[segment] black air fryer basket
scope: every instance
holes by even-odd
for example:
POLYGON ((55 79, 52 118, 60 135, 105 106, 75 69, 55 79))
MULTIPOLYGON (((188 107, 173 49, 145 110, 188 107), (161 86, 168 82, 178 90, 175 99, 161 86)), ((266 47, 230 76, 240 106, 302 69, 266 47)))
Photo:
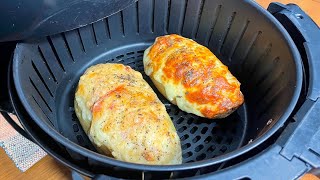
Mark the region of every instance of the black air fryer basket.
MULTIPOLYGON (((268 179, 276 175, 282 179, 293 179, 309 170, 320 166, 320 119, 318 115, 320 106, 317 100, 320 93, 318 78, 320 65, 320 30, 309 17, 295 5, 271 4, 268 9, 270 13, 252 1, 218 0, 139 0, 119 12, 90 24, 72 30, 62 29, 45 37, 31 37, 18 43, 8 70, 8 84, 11 102, 26 132, 20 131, 42 147, 59 161, 86 175, 99 178, 160 179, 190 177, 204 178, 235 179, 239 178, 268 179), (123 63, 142 73, 144 78, 152 87, 166 107, 180 137, 183 153, 183 165, 160 166, 145 165, 123 162, 97 153, 82 129, 74 111, 73 105, 75 90, 80 77, 88 67, 99 63, 123 63), (235 112, 225 119, 211 120, 183 112, 169 102, 159 93, 150 80, 144 73, 142 61, 144 50, 154 42, 155 38, 167 34, 178 34, 190 38, 207 47, 225 64, 241 83, 241 88, 246 102, 235 112)), ((9 116, 2 112, 9 121, 9 116)))

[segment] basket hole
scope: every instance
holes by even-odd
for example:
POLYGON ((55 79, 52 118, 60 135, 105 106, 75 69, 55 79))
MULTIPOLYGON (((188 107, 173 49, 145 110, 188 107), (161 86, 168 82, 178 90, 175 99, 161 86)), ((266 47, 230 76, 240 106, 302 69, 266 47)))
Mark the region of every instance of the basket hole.
POLYGON ((187 129, 187 128, 188 127, 184 126, 180 128, 179 127, 178 132, 182 133, 183 131, 187 129))
POLYGON ((227 147, 226 146, 222 146, 220 150, 223 154, 224 153, 227 151, 227 147))
POLYGON ((192 145, 189 143, 184 144, 181 148, 183 149, 181 150, 184 150, 190 147, 192 145))
POLYGON ((183 154, 182 157, 185 158, 191 157, 193 154, 193 153, 189 151, 189 152, 183 154))
POLYGON ((201 138, 200 136, 196 136, 192 141, 194 143, 198 142, 201 138))
POLYGON ((187 161, 186 163, 196 162, 193 160, 189 160, 191 161, 187 161))
POLYGON ((194 119, 194 117, 193 119, 192 117, 188 119, 187 124, 189 124, 189 125, 193 123, 194 119))
POLYGON ((212 134, 216 134, 217 132, 216 128, 213 128, 211 131, 212 134))
POLYGON ((169 107, 167 110, 166 108, 168 115, 171 111, 171 110, 169 107))
POLYGON ((73 113, 72 116, 72 120, 75 121, 77 120, 77 118, 76 114, 73 113))
POLYGON ((138 65, 138 69, 139 71, 143 71, 143 65, 138 65))
POLYGON ((141 51, 137 51, 137 53, 142 53, 143 55, 144 51, 145 50, 139 50, 141 51))
POLYGON ((184 120, 184 119, 185 118, 181 117, 177 120, 177 124, 181 124, 184 120))
POLYGON ((201 151, 204 147, 203 145, 200 145, 195 148, 195 152, 197 152, 201 151))
POLYGON ((143 67, 143 65, 142 61, 139 61, 136 63, 138 67, 143 67))
POLYGON ((125 54, 130 55, 134 54, 134 52, 133 52, 129 52, 125 54))
POLYGON ((77 124, 74 124, 73 127, 74 132, 78 132, 79 130, 79 128, 77 124))
POLYGON ((213 137, 209 136, 203 141, 206 143, 210 143, 212 139, 212 138, 213 137))
POLYGON ((207 151, 207 152, 211 153, 211 152, 215 151, 216 147, 213 145, 209 147, 207 151))
POLYGON ((198 127, 194 126, 190 131, 191 134, 193 134, 197 131, 198 127))
POLYGON ((221 144, 223 138, 219 136, 218 136, 215 141, 217 142, 215 143, 221 144))
POLYGON ((120 55, 115 57, 117 58, 115 59, 120 59, 124 57, 124 55, 120 55))
POLYGON ((201 131, 202 134, 205 134, 207 132, 208 128, 206 127, 204 127, 201 131))
POLYGON ((189 136, 190 135, 186 134, 179 139, 182 141, 183 141, 189 138, 189 136))
POLYGON ((141 59, 143 56, 144 55, 139 55, 138 54, 137 59, 141 59))
POLYGON ((206 158, 206 154, 202 153, 202 154, 196 157, 197 162, 198 161, 202 160, 206 158))
POLYGON ((81 135, 78 135, 76 136, 78 141, 80 145, 84 143, 84 141, 81 135))

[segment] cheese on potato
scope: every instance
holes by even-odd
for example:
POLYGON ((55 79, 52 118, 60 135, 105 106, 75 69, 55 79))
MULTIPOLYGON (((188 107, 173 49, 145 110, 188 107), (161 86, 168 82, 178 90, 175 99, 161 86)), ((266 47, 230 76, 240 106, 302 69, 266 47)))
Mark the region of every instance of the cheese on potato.
POLYGON ((227 67, 207 48, 190 39, 174 34, 156 38, 155 43, 145 50, 143 60, 145 73, 150 77, 155 85, 164 96, 171 102, 179 107, 183 111, 211 119, 218 118, 223 118, 229 115, 243 103, 244 99, 243 95, 240 90, 240 83, 230 72, 227 67))
POLYGON ((76 114, 84 130, 99 152, 110 155, 119 160, 136 163, 145 164, 167 165, 174 164, 180 164, 182 160, 180 140, 176 132, 176 130, 164 106, 152 89, 142 77, 141 73, 121 64, 98 64, 87 69, 85 73, 81 77, 76 91, 74 104, 76 114))

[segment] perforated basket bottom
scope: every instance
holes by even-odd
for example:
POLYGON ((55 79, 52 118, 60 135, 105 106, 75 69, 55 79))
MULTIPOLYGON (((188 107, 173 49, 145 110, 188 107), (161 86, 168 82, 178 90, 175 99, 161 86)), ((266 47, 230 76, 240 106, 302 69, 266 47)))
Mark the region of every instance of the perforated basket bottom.
POLYGON ((69 83, 61 83, 58 92, 59 96, 57 107, 57 123, 60 133, 66 137, 82 146, 95 151, 92 145, 83 131, 79 122, 75 114, 73 106, 75 89, 77 86, 78 81, 85 69, 94 64, 103 63, 120 63, 131 66, 134 69, 142 73, 145 80, 146 80, 156 93, 161 101, 165 104, 167 110, 174 124, 180 138, 183 152, 183 163, 198 161, 215 157, 232 151, 241 146, 243 140, 245 136, 247 119, 246 116, 245 105, 241 106, 237 111, 225 119, 213 120, 203 118, 181 111, 177 106, 173 105, 162 96, 154 86, 149 77, 144 74, 142 58, 144 50, 148 47, 146 44, 137 44, 126 48, 124 54, 124 49, 114 50, 94 58, 83 66, 85 68, 78 70, 75 76, 69 76, 72 78, 66 81, 69 83))

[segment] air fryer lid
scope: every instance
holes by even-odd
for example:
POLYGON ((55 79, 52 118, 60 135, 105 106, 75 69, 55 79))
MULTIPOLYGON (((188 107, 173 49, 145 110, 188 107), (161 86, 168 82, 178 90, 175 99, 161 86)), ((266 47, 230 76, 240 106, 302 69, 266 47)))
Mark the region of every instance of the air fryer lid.
POLYGON ((0 42, 18 40, 35 37, 41 37, 58 33, 84 26, 115 13, 123 9, 137 0, 93 0, 89 1, 83 0, 74 0, 70 1, 60 0, 34 0, 30 1, 18 0, 6 0, 1 2, 0 13, 1 30, 0 33, 0 42))
POLYGON ((14 82, 21 102, 34 121, 49 135, 67 148, 74 160, 81 160, 86 163, 94 161, 101 166, 114 166, 138 170, 145 170, 166 171, 198 168, 222 162, 247 152, 263 142, 277 131, 289 117, 299 97, 302 83, 302 73, 301 60, 296 47, 286 31, 274 17, 252 1, 212 0, 201 1, 195 0, 141 0, 127 8, 107 18, 81 28, 47 37, 21 43, 16 48, 13 65, 14 82), (209 120, 186 114, 168 102, 158 94, 163 103, 167 105, 167 109, 176 127, 182 143, 184 164, 175 166, 152 166, 140 165, 118 161, 95 152, 74 115, 73 106, 74 91, 80 76, 88 67, 94 64, 106 62, 113 62, 126 64, 143 73, 142 56, 144 51, 154 40, 159 35, 175 33, 191 38, 208 47, 226 64, 241 83, 246 102, 239 110, 225 120, 209 120), (76 152, 82 156, 72 156, 72 152, 76 152))

